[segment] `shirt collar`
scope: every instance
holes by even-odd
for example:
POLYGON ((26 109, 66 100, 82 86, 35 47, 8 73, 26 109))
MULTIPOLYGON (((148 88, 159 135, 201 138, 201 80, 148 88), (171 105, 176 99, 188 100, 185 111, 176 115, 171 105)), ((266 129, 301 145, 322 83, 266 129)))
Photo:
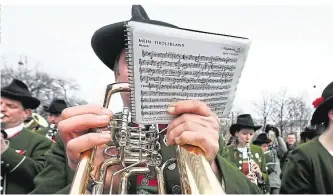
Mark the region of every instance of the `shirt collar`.
POLYGON ((17 134, 21 131, 23 130, 24 126, 24 125, 22 122, 21 124, 15 127, 6 129, 4 131, 7 133, 8 137, 7 139, 11 138, 17 134))

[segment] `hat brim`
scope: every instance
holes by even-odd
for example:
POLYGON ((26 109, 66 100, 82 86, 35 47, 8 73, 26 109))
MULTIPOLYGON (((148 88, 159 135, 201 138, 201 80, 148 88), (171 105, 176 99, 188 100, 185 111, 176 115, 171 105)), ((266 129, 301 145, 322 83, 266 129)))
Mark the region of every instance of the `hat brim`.
POLYGON ((271 143, 271 141, 269 138, 263 141, 261 140, 257 140, 253 141, 254 146, 255 145, 259 145, 271 143))
POLYGON ((43 106, 44 111, 50 113, 50 114, 54 114, 58 115, 62 113, 62 112, 51 110, 50 107, 46 106, 43 106))
POLYGON ((93 49, 95 53, 102 62, 108 67, 112 70, 114 70, 114 63, 116 58, 120 53, 125 46, 125 32, 124 34, 125 28, 125 21, 121 22, 120 22, 108 25, 101 28, 95 32, 91 40, 91 44, 93 49))
MULTIPOLYGON (((113 71, 114 69, 114 64, 117 57, 125 47, 125 24, 129 21, 123 21, 117 23, 111 24, 103 27, 97 30, 92 37, 91 42, 92 47, 95 53, 102 62, 109 68, 113 71)), ((132 20, 134 21, 151 24, 174 28, 178 28, 177 26, 167 23, 155 20, 132 20)))
POLYGON ((245 128, 254 129, 252 130, 256 131, 262 127, 261 125, 259 126, 253 126, 238 124, 235 124, 231 125, 230 129, 230 133, 233 137, 234 136, 236 131, 240 130, 241 128, 245 128))
POLYGON ((320 124, 327 121, 328 117, 328 113, 330 109, 333 109, 333 96, 331 96, 323 101, 317 108, 314 112, 312 116, 311 122, 311 126, 312 125, 320 124))
POLYGON ((30 109, 34 109, 38 107, 40 104, 40 100, 31 96, 27 96, 15 93, 5 90, 2 89, 1 92, 1 96, 16 100, 21 102, 24 108, 30 109))
POLYGON ((301 132, 300 136, 302 137, 306 136, 304 137, 308 136, 312 136, 311 135, 315 136, 319 134, 315 131, 304 131, 302 132, 301 132))

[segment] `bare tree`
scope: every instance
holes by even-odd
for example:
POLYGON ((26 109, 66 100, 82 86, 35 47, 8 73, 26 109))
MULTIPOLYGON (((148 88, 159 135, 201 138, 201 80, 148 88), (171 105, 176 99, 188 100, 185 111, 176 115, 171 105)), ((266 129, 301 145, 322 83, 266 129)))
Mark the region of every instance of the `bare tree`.
MULTIPOLYGON (((63 98, 70 105, 78 105, 87 103, 87 102, 77 97, 68 97, 68 92, 74 92, 79 89, 78 85, 72 80, 67 80, 62 78, 58 78, 54 76, 52 76, 48 73, 39 71, 34 69, 30 69, 25 67, 20 67, 16 69, 6 66, 1 69, 1 85, 3 86, 7 85, 15 78, 23 81, 27 85, 31 92, 33 96, 38 98, 41 102, 41 105, 45 105, 50 103, 53 98, 63 98)), ((37 109, 37 112, 42 112, 42 109, 37 109)))
POLYGON ((302 97, 291 97, 288 99, 287 110, 288 108, 289 126, 288 124, 290 131, 292 131, 299 130, 304 128, 306 125, 309 117, 311 113, 311 109, 303 99, 302 97), (294 129, 295 127, 299 128, 301 129, 294 129))
POLYGON ((269 95, 263 95, 261 100, 258 102, 254 102, 253 105, 255 106, 255 110, 260 118, 260 121, 262 121, 264 126, 268 123, 266 122, 270 119, 273 109, 273 105, 272 107, 273 101, 273 100, 271 96, 269 95))
POLYGON ((234 123, 236 123, 237 117, 238 115, 243 114, 243 110, 240 108, 233 105, 228 117, 220 119, 220 132, 225 136, 229 134, 229 132, 230 126, 234 123))
POLYGON ((276 124, 281 131, 281 135, 285 129, 288 123, 288 100, 287 93, 286 89, 282 89, 281 91, 273 96, 272 97, 272 111, 271 118, 276 124))

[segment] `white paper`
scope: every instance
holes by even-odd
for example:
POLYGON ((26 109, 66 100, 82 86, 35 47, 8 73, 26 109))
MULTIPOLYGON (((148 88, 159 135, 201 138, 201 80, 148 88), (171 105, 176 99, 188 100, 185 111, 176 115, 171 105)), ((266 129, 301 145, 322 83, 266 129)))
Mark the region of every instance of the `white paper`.
POLYGON ((250 44, 248 39, 202 33, 164 27, 135 22, 129 22, 129 30, 131 35, 132 59, 134 73, 132 74, 134 83, 134 106, 132 112, 134 112, 134 122, 141 124, 167 124, 174 118, 167 113, 167 106, 180 100, 191 99, 197 99, 205 102, 216 115, 221 118, 228 116, 230 111, 239 79, 244 66, 250 44))

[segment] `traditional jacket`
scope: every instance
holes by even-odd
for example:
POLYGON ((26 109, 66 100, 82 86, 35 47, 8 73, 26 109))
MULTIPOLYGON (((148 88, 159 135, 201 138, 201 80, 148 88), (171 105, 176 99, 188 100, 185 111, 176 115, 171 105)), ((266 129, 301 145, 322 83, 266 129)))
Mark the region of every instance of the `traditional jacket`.
POLYGON ((8 139, 9 141, 9 147, 4 152, 1 156, 1 166, 2 186, 6 190, 5 194, 26 194, 33 190, 34 186, 33 180, 36 175, 44 169, 45 158, 44 154, 51 146, 52 142, 48 139, 42 136, 36 134, 26 129, 24 129, 14 136, 8 139), (4 182, 6 179, 6 184, 4 187, 4 182))
POLYGON ((333 194, 333 187, 332 183, 333 179, 333 156, 322 146, 317 137, 312 140, 299 146, 289 155, 287 163, 283 170, 281 187, 280 192, 282 194, 333 194))
MULTIPOLYGON (((219 154, 230 162, 241 171, 242 171, 243 158, 243 154, 234 146, 236 145, 230 145, 223 148, 223 151, 221 147, 220 146, 219 154)), ((264 178, 265 184, 262 188, 263 189, 268 190, 269 186, 268 185, 269 181, 268 180, 268 175, 266 169, 266 161, 265 156, 262 151, 260 147, 252 144, 250 146, 251 154, 253 155, 251 156, 252 160, 256 162, 260 168, 261 171, 264 178)))
POLYGON ((34 179, 35 189, 30 194, 52 194, 56 193, 63 194, 68 193, 71 185, 74 174, 72 170, 68 165, 68 163, 65 151, 65 147, 59 135, 60 134, 56 134, 56 142, 52 146, 50 150, 45 154, 45 160, 46 158, 45 166, 44 170, 39 173, 34 179))
MULTIPOLYGON (((68 164, 64 146, 57 134, 57 140, 50 151, 46 155, 46 167, 35 179, 36 188, 30 194, 51 194, 49 193, 65 194, 69 193, 74 173, 68 166, 68 164)), ((216 161, 220 169, 224 179, 225 189, 228 194, 255 194, 260 193, 258 187, 251 182, 229 162, 219 155, 218 154, 216 161)), ((166 170, 166 188, 168 194, 180 194, 180 186, 179 175, 176 167, 170 165, 166 170)), ((150 193, 157 193, 156 187, 148 185, 138 185, 139 184, 145 183, 144 180, 138 181, 138 177, 130 177, 128 186, 130 187, 128 193, 133 194, 140 192, 140 190, 144 190, 150 193)), ((175 147, 164 144, 164 136, 161 136, 161 152, 164 159, 175 158, 175 147)), ((151 184, 151 181, 146 181, 147 184, 151 184)))
POLYGON ((56 137, 55 135, 57 134, 57 130, 55 129, 50 128, 50 126, 46 127, 43 127, 35 131, 35 133, 39 134, 46 137, 50 139, 54 142, 56 141, 56 137), (53 133, 50 133, 51 132, 53 133))

